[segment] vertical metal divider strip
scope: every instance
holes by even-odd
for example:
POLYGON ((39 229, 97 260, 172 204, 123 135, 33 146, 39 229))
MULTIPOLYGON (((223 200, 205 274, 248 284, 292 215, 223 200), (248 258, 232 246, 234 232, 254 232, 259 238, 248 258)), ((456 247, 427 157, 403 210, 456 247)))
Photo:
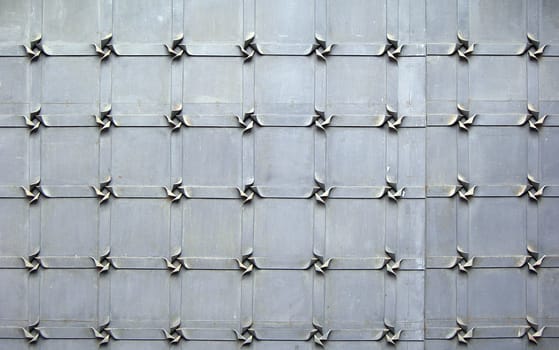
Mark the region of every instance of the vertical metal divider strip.
MULTIPOLYGON (((469 233, 470 207, 471 203, 462 200, 457 197, 457 204, 456 208, 457 218, 457 245, 469 253, 469 233)), ((465 61, 456 56, 457 64, 457 104, 462 104, 469 107, 469 61, 465 61)), ((469 133, 458 129, 457 134, 457 157, 458 173, 468 179, 470 179, 469 168, 470 161, 469 156, 469 133)), ((457 270, 456 311, 457 317, 468 321, 468 277, 466 273, 462 273, 457 270)), ((470 27, 469 20, 469 2, 465 0, 458 0, 457 7, 458 32, 469 38, 470 27)), ((475 197, 470 200, 475 202, 475 197)))
MULTIPOLYGON (((183 203, 184 198, 176 203, 171 202, 167 197, 162 200, 167 201, 170 207, 169 258, 174 254, 185 249, 182 246, 184 232, 183 203)), ((171 131, 169 128, 170 140, 170 177, 169 186, 183 178, 183 146, 184 130, 171 131)), ((183 273, 169 274, 170 281, 169 286, 169 314, 170 322, 169 326, 171 327, 175 321, 181 319, 182 303, 182 283, 188 273, 182 272, 183 273)), ((169 62, 171 73, 171 81, 170 102, 168 113, 173 109, 173 106, 182 104, 183 96, 183 76, 185 60, 181 59, 172 60, 169 57, 169 62)), ((172 22, 170 36, 173 38, 184 31, 184 0, 171 0, 171 6, 172 22)))
MULTIPOLYGON (((327 259, 325 250, 326 230, 326 206, 328 206, 328 199, 325 204, 317 202, 313 196, 309 199, 313 201, 313 252, 325 257, 327 259)), ((318 56, 313 55, 315 71, 314 98, 314 105, 317 110, 324 111, 326 119, 328 114, 327 97, 327 70, 328 58, 322 61, 318 56)), ((314 176, 328 186, 328 181, 326 160, 327 156, 327 130, 320 130, 312 124, 314 136, 314 176)), ((314 272, 314 267, 310 266, 313 274, 312 311, 313 320, 319 324, 328 328, 325 317, 326 273, 322 274, 314 272)), ((327 41, 327 0, 315 0, 315 33, 327 41)))
MULTIPOLYGON (((110 247, 111 237, 111 209, 116 199, 113 197, 98 206, 98 257, 106 251, 110 247)), ((111 176, 112 162, 112 137, 115 131, 114 128, 110 128, 103 132, 99 131, 99 182, 104 181, 107 177, 111 176)), ((111 56, 103 61, 99 60, 100 69, 99 86, 99 110, 112 103, 112 67, 115 56, 111 56)), ((100 324, 110 318, 110 302, 111 298, 110 287, 110 282, 112 271, 108 271, 98 276, 99 285, 98 294, 98 323, 100 324)), ((104 0, 99 3, 99 18, 100 38, 112 32, 113 24, 112 16, 113 6, 112 0, 104 0)))
MULTIPOLYGON (((527 146, 527 172, 540 181, 542 177, 540 158, 540 131, 533 130, 522 125, 521 128, 526 128, 528 141, 527 146)), ((539 244, 538 240, 539 230, 539 202, 535 202, 524 196, 516 200, 525 201, 527 207, 526 214, 526 244, 533 247, 539 251, 539 244)), ((539 98, 539 65, 538 60, 530 59, 527 55, 523 55, 527 66, 527 102, 533 104, 539 111, 541 108, 539 98)), ((539 310, 539 276, 533 273, 527 272, 526 291, 526 314, 531 317, 539 319, 540 315, 539 310)), ((527 32, 532 33, 538 38, 540 37, 538 20, 540 1, 525 1, 526 6, 527 32)), ((539 199, 545 201, 545 197, 539 199)))
MULTIPOLYGON (((41 173, 41 146, 44 130, 40 130, 28 134, 29 146, 29 183, 32 183, 40 179, 41 173)), ((29 253, 35 253, 41 246, 41 209, 45 199, 44 197, 32 204, 29 204, 29 253)), ((39 320, 41 314, 40 309, 40 294, 42 275, 41 270, 37 273, 29 274, 28 285, 28 318, 29 324, 39 320)), ((45 56, 33 61, 29 61, 30 69, 30 78, 29 82, 31 89, 29 111, 39 106, 42 101, 42 75, 44 60, 45 56)), ((43 19, 43 0, 34 0, 31 1, 30 36, 33 37, 38 34, 42 33, 43 19)))
MULTIPOLYGON (((257 127, 253 127, 253 129, 245 131, 239 130, 242 134, 242 177, 239 186, 243 191, 245 185, 251 184, 254 180, 255 174, 255 134, 257 131, 257 127)), ((259 200, 256 196, 253 200, 243 204, 239 203, 241 210, 241 252, 239 252, 239 257, 253 250, 254 234, 254 221, 255 201, 259 200)), ((255 108, 255 61, 259 58, 255 55, 252 60, 244 62, 242 68, 242 77, 243 81, 241 118, 244 118, 244 114, 255 108)), ((241 279, 241 298, 240 302, 241 310, 241 327, 252 324, 253 320, 253 310, 254 278, 255 270, 251 273, 243 276, 239 273, 241 279)), ((256 0, 243 0, 243 39, 247 37, 253 32, 255 32, 255 12, 256 0)), ((249 123, 252 121, 248 120, 245 122, 249 123)))
MULTIPOLYGON (((391 200, 386 197, 383 199, 385 207, 385 248, 396 253, 396 259, 398 259, 398 203, 391 200)), ((386 72, 386 103, 394 109, 398 110, 398 78, 399 70, 397 61, 390 60, 388 56, 384 55, 376 59, 384 59, 386 72)), ((398 184, 398 136, 397 132, 392 132, 389 128, 385 128, 386 150, 386 177, 398 184)), ((383 273, 385 296, 385 303, 384 307, 385 311, 384 319, 396 326, 397 277, 387 273, 383 273)), ((399 28, 400 8, 400 4, 399 0, 387 0, 387 12, 386 17, 387 33, 399 38, 400 34, 399 28)))

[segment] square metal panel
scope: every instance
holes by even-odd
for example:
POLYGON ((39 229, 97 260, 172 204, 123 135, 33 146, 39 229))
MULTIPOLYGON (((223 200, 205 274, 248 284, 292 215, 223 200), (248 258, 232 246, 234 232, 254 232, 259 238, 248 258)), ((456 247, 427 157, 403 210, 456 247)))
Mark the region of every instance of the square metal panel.
POLYGON ((70 198, 52 198, 41 204, 41 254, 48 256, 98 256, 98 230, 97 225, 98 207, 96 199, 70 198))
POLYGON ((98 12, 100 7, 98 1, 93 0, 89 0, 77 2, 73 0, 56 0, 51 2, 43 4, 43 14, 44 18, 43 29, 44 41, 50 43, 83 43, 81 42, 92 43, 97 42, 99 36, 98 34, 99 30, 98 17, 90 15, 98 12))
POLYGON ((232 200, 206 199, 193 199, 183 203, 183 232, 182 236, 183 256, 188 257, 215 258, 235 258, 239 256, 241 251, 241 215, 242 209, 238 201, 232 200), (217 217, 221 220, 212 220, 217 217))
POLYGON ((183 181, 196 186, 240 186, 242 181, 242 166, 243 144, 242 135, 237 128, 198 128, 196 129, 187 130, 183 133, 182 146, 182 168, 183 181), (215 164, 211 168, 207 168, 207 164, 215 164))
POLYGON ((111 253, 116 256, 147 257, 158 257, 167 256, 169 251, 169 221, 170 211, 169 204, 165 201, 161 199, 153 199, 135 198, 133 199, 124 199, 111 203, 111 215, 110 238, 111 253))
POLYGON ((188 42, 203 43, 240 43, 243 39, 243 0, 186 0, 184 3, 184 32, 185 38, 188 42))

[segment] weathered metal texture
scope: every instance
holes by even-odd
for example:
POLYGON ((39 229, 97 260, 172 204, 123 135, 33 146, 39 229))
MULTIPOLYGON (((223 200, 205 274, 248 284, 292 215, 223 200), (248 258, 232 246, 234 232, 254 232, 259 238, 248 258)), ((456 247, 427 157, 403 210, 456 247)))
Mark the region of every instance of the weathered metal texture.
POLYGON ((559 336, 559 0, 0 0, 0 349, 238 349, 422 349, 558 349, 559 336))

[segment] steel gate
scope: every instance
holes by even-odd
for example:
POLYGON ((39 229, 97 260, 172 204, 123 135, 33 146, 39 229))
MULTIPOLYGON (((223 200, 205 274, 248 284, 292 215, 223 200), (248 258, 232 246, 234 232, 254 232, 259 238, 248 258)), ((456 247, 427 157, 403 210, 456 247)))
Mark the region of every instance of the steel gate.
POLYGON ((0 349, 293 349, 558 349, 559 340, 559 0, 0 0, 0 349))

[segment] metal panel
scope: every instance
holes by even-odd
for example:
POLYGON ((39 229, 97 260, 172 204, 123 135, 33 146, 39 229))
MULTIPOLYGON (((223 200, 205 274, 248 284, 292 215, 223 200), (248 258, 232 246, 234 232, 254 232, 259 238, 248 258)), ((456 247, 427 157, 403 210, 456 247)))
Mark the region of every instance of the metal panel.
POLYGON ((553 0, 0 0, 0 349, 186 349, 430 349, 556 349, 559 345, 559 156, 559 1, 553 0))

